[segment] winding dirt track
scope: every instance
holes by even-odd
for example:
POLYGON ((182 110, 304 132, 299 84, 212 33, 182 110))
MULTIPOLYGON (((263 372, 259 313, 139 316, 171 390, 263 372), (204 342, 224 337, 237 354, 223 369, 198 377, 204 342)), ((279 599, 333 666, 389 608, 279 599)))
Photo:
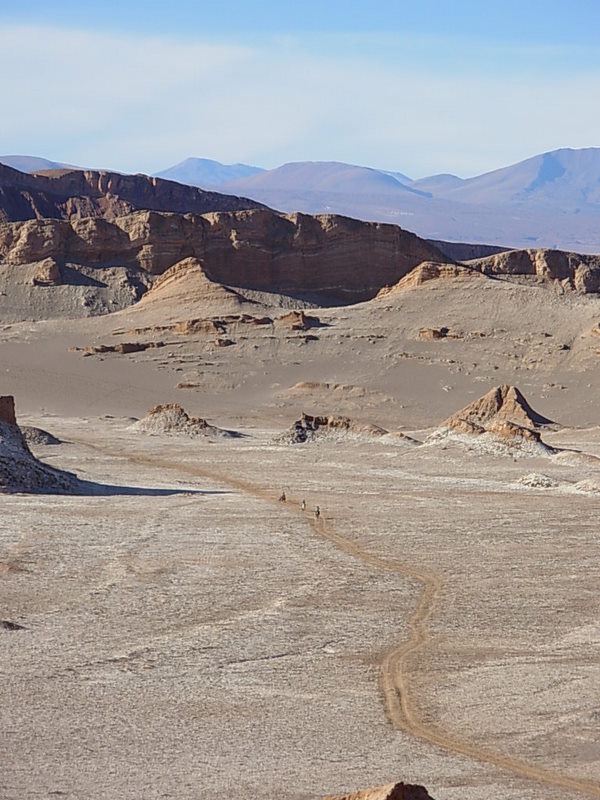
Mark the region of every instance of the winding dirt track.
POLYGON ((442 585, 441 579, 435 574, 415 569, 404 563, 370 554, 357 543, 343 536, 323 517, 318 520, 300 509, 300 499, 288 495, 286 504, 281 504, 271 490, 254 483, 236 478, 218 471, 140 454, 126 453, 98 445, 90 440, 77 438, 71 441, 107 455, 142 465, 157 467, 211 480, 237 489, 253 497, 271 503, 288 512, 298 514, 310 522, 315 532, 335 545, 338 549, 372 567, 404 576, 420 584, 421 589, 415 610, 409 622, 410 638, 390 650, 383 659, 381 680, 386 709, 393 727, 430 744, 506 771, 516 776, 542 784, 570 790, 583 796, 600 799, 600 785, 563 774, 544 767, 529 763, 461 739, 451 733, 440 730, 422 721, 410 699, 408 667, 409 658, 425 647, 430 639, 427 623, 442 585))

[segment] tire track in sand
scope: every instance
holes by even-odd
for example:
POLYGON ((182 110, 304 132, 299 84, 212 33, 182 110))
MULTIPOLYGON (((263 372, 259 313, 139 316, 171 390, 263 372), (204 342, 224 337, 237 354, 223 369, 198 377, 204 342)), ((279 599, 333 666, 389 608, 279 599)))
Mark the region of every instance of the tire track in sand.
POLYGON ((372 567, 404 576, 420 584, 421 588, 414 612, 409 621, 409 638, 386 653, 381 665, 381 683, 386 709, 392 726, 407 733, 417 739, 445 750, 506 771, 517 777, 531 780, 541 784, 573 791, 583 796, 600 799, 600 785, 518 759, 462 739, 454 734, 438 729, 422 720, 410 698, 408 668, 409 657, 424 649, 431 638, 427 625, 443 583, 436 574, 413 568, 402 562, 381 557, 364 550, 359 544, 341 534, 322 517, 316 520, 299 509, 300 500, 289 495, 287 504, 279 503, 272 490, 212 469, 141 454, 127 453, 97 444, 87 439, 71 438, 71 442, 82 445, 106 455, 139 464, 209 479, 237 489, 246 494, 300 515, 309 522, 316 533, 329 541, 338 549, 372 567))

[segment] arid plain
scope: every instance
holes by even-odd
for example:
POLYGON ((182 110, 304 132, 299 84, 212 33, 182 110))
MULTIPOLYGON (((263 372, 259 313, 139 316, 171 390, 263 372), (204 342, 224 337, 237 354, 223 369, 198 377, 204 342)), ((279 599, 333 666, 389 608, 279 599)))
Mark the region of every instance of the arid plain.
POLYGON ((18 424, 43 429, 59 440, 49 445, 41 434, 30 439, 31 452, 44 463, 78 476, 69 493, 11 491, 1 496, 0 547, 2 705, 0 715, 4 759, 0 795, 8 800, 56 796, 79 798, 243 797, 303 800, 399 781, 424 785, 434 800, 600 798, 600 670, 599 557, 600 461, 598 294, 580 291, 551 275, 483 274, 473 267, 431 266, 364 302, 341 306, 283 292, 223 287, 191 260, 162 278, 132 306, 120 299, 127 286, 114 273, 100 302, 121 310, 89 317, 90 283, 32 286, 27 264, 16 281, 13 263, 2 266, 1 394, 15 396, 18 424))

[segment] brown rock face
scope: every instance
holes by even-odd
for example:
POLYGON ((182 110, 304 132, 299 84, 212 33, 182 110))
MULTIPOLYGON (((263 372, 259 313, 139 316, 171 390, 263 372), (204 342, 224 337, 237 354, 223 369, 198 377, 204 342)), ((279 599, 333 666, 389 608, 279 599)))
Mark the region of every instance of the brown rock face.
POLYGON ((528 275, 547 280, 561 282, 564 287, 583 293, 596 293, 600 291, 600 255, 586 255, 547 249, 529 249, 527 250, 512 250, 469 262, 471 266, 487 275, 528 275))
POLYGON ((15 405, 13 396, 0 396, 0 422, 4 422, 12 425, 16 425, 15 405))
POLYGON ((248 199, 211 192, 165 180, 141 175, 123 175, 101 171, 57 170, 34 175, 20 172, 0 164, 0 221, 34 220, 43 218, 68 219, 75 217, 97 217, 111 219, 142 209, 181 213, 204 213, 208 211, 233 210, 248 208, 265 208, 262 204, 248 199))
POLYGON ((323 800, 433 800, 424 787, 419 785, 396 783, 365 790, 350 794, 342 795, 333 795, 323 798, 323 800))
POLYGON ((0 224, 0 259, 13 264, 33 263, 51 257, 58 263, 68 262, 90 266, 122 266, 141 269, 159 275, 183 260, 194 258, 212 282, 229 286, 289 294, 314 295, 324 302, 343 303, 371 299, 383 286, 395 283, 420 262, 440 255, 431 245, 396 226, 362 222, 332 215, 314 217, 298 214, 283 216, 267 210, 211 213, 202 216, 141 211, 111 220, 92 218, 67 220, 53 219, 0 224))

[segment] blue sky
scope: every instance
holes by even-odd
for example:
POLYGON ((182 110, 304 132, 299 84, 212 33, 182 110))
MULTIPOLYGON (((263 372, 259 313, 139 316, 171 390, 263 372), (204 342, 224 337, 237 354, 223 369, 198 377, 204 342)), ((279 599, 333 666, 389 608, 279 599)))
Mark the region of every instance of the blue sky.
POLYGON ((447 170, 464 176, 490 170, 549 149, 600 145, 600 47, 600 3, 526 0, 482 3, 469 0, 404 2, 302 2, 133 2, 82 3, 69 0, 16 2, 4 0, 0 6, 0 66, 3 76, 4 107, 12 111, 0 120, 0 152, 40 155, 73 163, 152 173, 191 155, 270 166, 292 160, 337 160, 399 170, 415 177, 447 170))

